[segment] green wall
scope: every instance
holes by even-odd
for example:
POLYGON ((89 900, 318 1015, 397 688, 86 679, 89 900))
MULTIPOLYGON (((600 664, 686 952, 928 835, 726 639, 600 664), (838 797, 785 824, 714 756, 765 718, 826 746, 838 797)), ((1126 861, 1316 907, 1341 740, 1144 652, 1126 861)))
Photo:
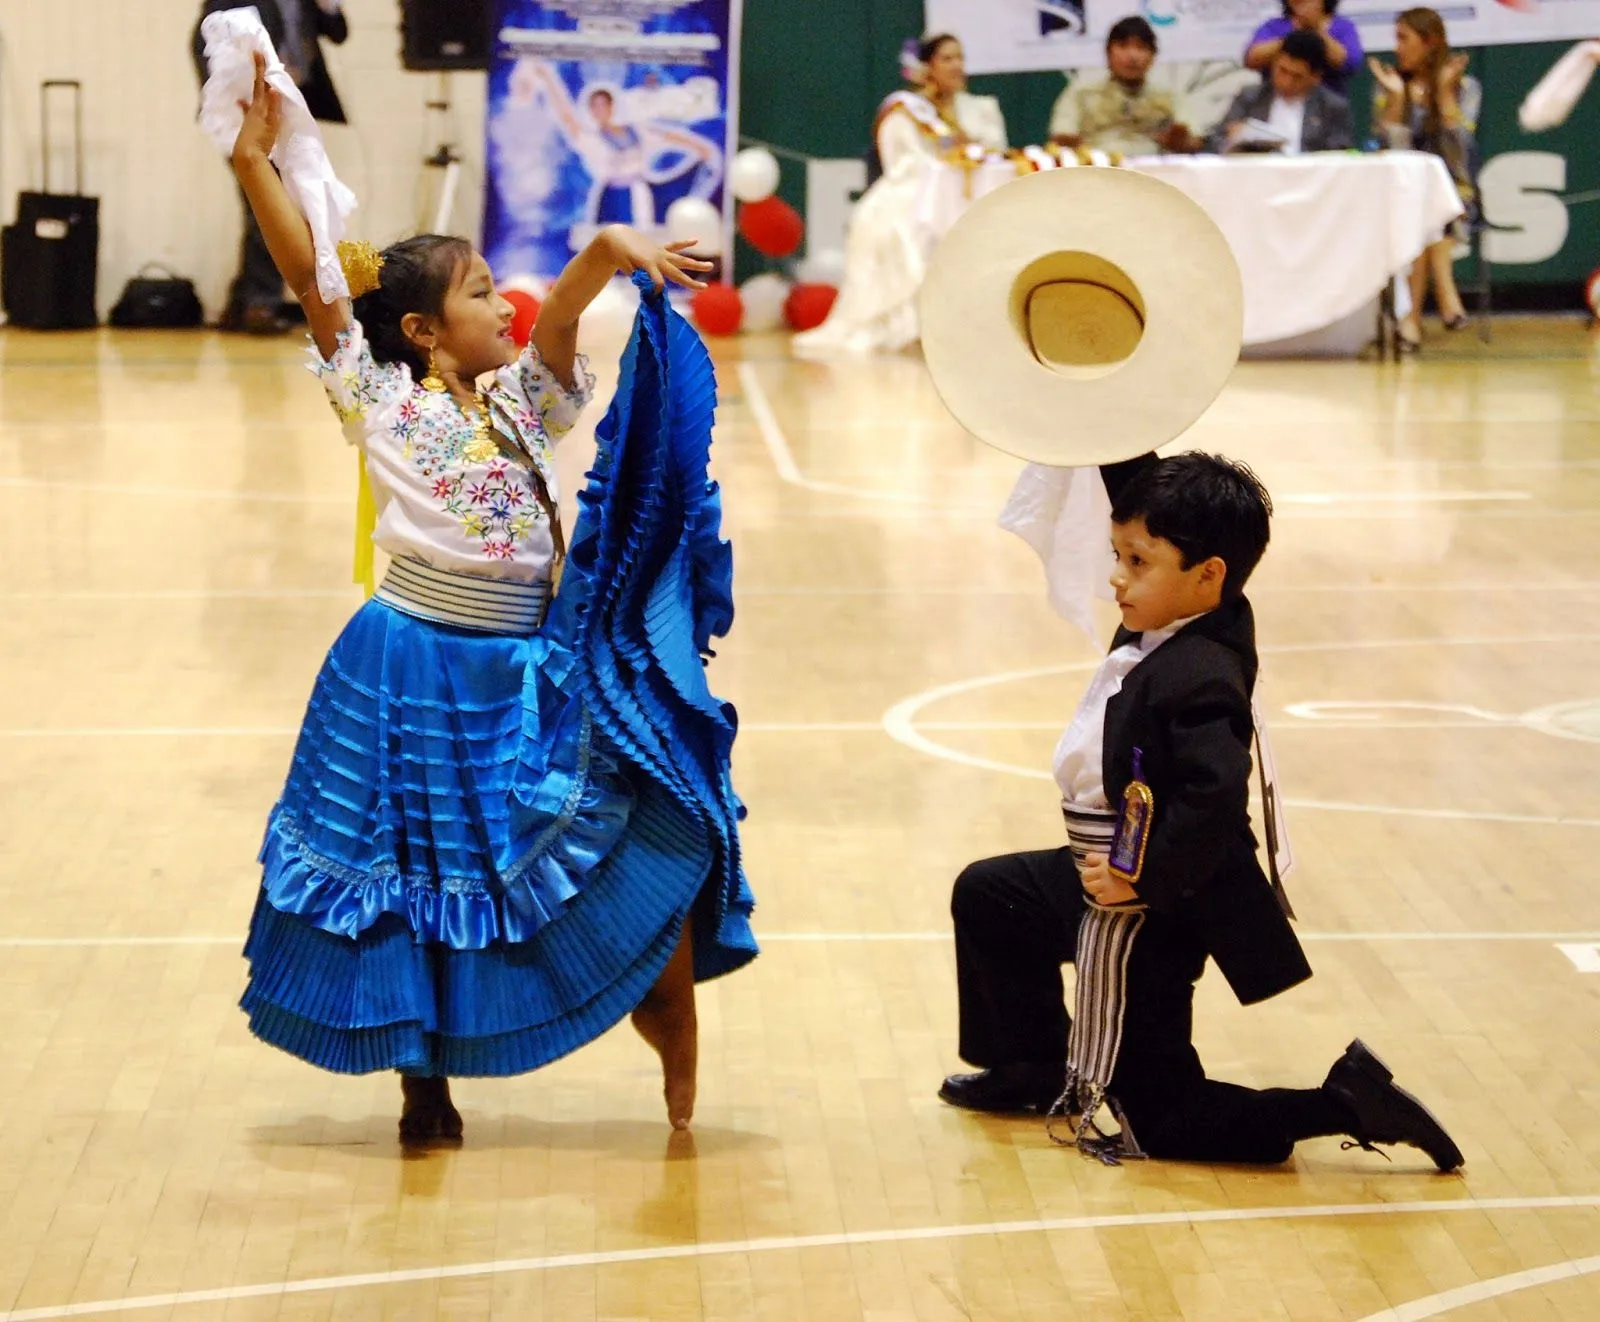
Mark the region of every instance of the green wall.
MULTIPOLYGON (((873 112, 883 97, 898 87, 898 50, 907 36, 921 32, 923 8, 920 0, 745 0, 740 129, 746 135, 818 157, 861 157, 868 148, 873 112)), ((1557 153, 1566 159, 1565 193, 1600 188, 1600 88, 1592 88, 1566 125, 1544 134, 1527 135, 1518 127, 1515 114, 1523 98, 1569 43, 1475 49, 1471 67, 1486 89, 1480 136, 1485 162, 1506 153, 1557 153)), ((1581 282, 1600 262, 1600 203, 1571 207, 1567 235, 1558 253, 1537 263, 1497 264, 1496 284, 1563 285, 1581 282)), ((1041 140, 1062 80, 1055 72, 976 77, 972 89, 1001 99, 1013 143, 1041 140)), ((1550 192, 1548 163, 1510 161, 1497 168, 1498 188, 1486 190, 1486 210, 1492 224, 1550 224, 1553 213, 1547 197, 1517 198, 1516 176, 1535 175, 1534 193, 1550 192)), ((804 170, 786 161, 781 194, 804 210, 804 170)), ((1352 93, 1360 138, 1364 136, 1371 79, 1363 72, 1352 93)), ((740 247, 740 274, 761 268, 762 259, 740 247)))

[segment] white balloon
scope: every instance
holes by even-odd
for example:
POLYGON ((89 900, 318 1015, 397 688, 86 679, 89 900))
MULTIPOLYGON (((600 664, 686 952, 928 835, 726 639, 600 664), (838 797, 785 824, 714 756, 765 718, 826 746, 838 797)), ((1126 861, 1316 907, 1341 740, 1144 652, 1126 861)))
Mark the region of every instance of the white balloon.
POLYGON ((845 253, 839 248, 826 248, 809 254, 796 266, 796 278, 799 283, 838 287, 842 285, 845 271, 845 253))
POLYGON ((747 203, 759 202, 773 195, 777 189, 780 177, 780 166, 773 154, 765 148, 751 147, 737 153, 729 173, 729 183, 735 199, 747 203))
POLYGON ((784 307, 792 286, 777 273, 764 273, 749 278, 739 288, 744 310, 743 329, 752 332, 777 331, 785 325, 784 307))
POLYGON ((721 254, 723 247, 723 223, 721 213, 709 201, 694 197, 683 197, 672 203, 666 212, 665 225, 668 242, 694 242, 696 254, 713 258, 721 254))

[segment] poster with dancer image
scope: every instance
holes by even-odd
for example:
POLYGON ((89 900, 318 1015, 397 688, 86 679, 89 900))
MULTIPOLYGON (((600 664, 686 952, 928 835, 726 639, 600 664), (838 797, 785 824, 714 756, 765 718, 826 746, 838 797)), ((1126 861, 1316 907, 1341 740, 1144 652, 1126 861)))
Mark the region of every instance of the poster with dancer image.
MULTIPOLYGON (((1276 0, 926 0, 927 30, 952 32, 963 40, 969 74, 1103 67, 1105 35, 1116 21, 1136 12, 1147 19, 1158 35, 1162 61, 1240 59, 1250 36, 1261 22, 1282 12, 1276 0)), ((1600 0, 1454 0, 1434 6, 1445 20, 1453 47, 1463 48, 1573 39, 1600 35, 1600 0)), ((1364 48, 1374 51, 1392 50, 1395 14, 1407 6, 1388 0, 1344 0, 1337 12, 1357 25, 1364 48)))
POLYGON ((736 145, 740 0, 498 0, 495 49, 488 85, 484 251, 499 280, 525 275, 551 280, 604 224, 626 223, 665 240, 668 209, 680 199, 696 199, 701 213, 719 228, 720 249, 731 249, 731 199, 724 188, 725 166, 736 145))

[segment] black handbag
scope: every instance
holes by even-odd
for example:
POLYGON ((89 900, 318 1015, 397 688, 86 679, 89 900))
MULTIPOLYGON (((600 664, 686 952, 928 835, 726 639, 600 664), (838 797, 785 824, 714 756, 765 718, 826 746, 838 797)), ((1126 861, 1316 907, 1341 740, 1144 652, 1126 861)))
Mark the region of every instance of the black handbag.
POLYGON ((147 263, 125 286, 110 315, 111 326, 122 328, 192 328, 203 323, 203 309, 193 283, 157 263, 147 263))
POLYGON ((96 291, 99 242, 99 199, 83 195, 82 84, 51 80, 41 85, 41 135, 44 152, 44 191, 19 194, 16 224, 5 227, 0 239, 0 299, 11 324, 36 329, 89 328, 97 324, 96 291), (49 90, 58 87, 71 89, 74 97, 76 193, 50 192, 49 90))

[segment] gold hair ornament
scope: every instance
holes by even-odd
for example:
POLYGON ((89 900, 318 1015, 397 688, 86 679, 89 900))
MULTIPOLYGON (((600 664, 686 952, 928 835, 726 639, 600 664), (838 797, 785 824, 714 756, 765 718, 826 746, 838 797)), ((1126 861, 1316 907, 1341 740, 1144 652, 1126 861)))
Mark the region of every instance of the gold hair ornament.
POLYGON ((378 288, 380 283, 380 273, 385 263, 383 256, 369 242, 342 240, 337 244, 337 253, 352 299, 358 298, 378 288))

